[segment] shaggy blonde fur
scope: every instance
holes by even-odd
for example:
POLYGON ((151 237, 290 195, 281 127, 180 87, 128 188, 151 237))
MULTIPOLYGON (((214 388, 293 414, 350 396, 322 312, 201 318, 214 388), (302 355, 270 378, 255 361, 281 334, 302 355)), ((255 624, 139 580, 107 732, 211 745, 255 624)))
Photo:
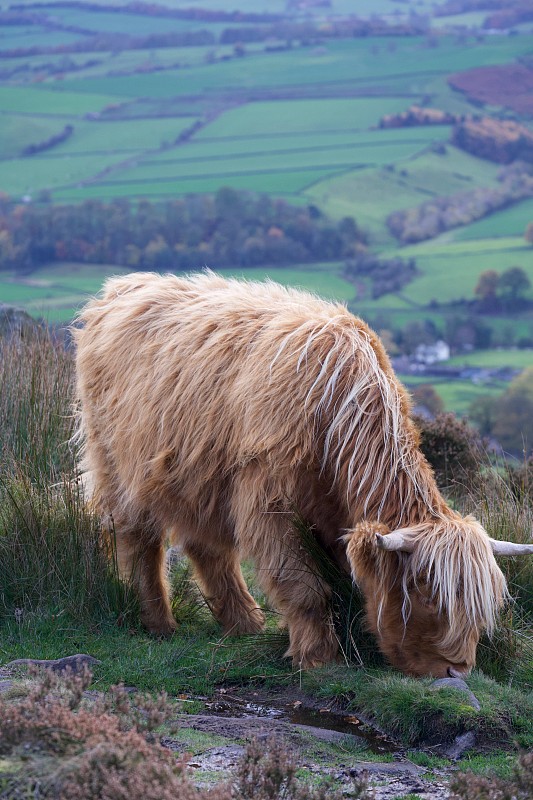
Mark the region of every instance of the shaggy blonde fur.
POLYGON ((265 592, 286 618, 290 635, 290 656, 305 667, 332 660, 338 651, 329 613, 329 590, 313 569, 291 522, 295 508, 313 527, 320 542, 362 584, 370 622, 388 659, 409 673, 442 675, 451 667, 464 670, 471 667, 480 630, 491 627, 505 595, 505 583, 482 527, 473 518, 461 518, 445 505, 418 445, 418 434, 409 416, 409 401, 376 335, 342 306, 272 283, 247 283, 205 273, 186 278, 139 273, 108 280, 101 296, 88 304, 79 317, 83 327, 75 332, 83 468, 91 472, 98 509, 113 516, 123 570, 136 576, 145 625, 158 634, 174 630, 163 569, 163 548, 165 535, 182 544, 194 564, 201 585, 224 629, 235 632, 258 631, 264 619, 243 582, 239 558, 252 557, 265 592), (378 549, 375 532, 386 533, 404 528, 416 544, 411 556, 378 549), (339 537, 350 530, 346 549, 339 537))

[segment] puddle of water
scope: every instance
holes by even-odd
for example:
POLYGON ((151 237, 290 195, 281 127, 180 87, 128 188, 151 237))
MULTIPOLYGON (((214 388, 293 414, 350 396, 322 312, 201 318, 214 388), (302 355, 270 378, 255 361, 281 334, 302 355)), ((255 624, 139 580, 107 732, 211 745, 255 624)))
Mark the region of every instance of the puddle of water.
POLYGON ((398 750, 398 745, 384 735, 380 733, 367 724, 363 722, 354 715, 350 714, 341 714, 325 710, 318 711, 301 706, 295 708, 290 706, 286 708, 286 718, 293 724, 305 725, 321 729, 330 730, 363 738, 374 753, 390 753, 398 750))
POLYGON ((267 706, 245 701, 237 697, 226 695, 213 703, 207 704, 210 711, 218 715, 276 719, 296 725, 302 725, 323 730, 329 730, 362 738, 373 753, 380 754, 398 751, 398 745, 387 737, 376 730, 353 714, 332 712, 326 709, 319 711, 308 708, 299 703, 289 704, 281 706, 267 706))

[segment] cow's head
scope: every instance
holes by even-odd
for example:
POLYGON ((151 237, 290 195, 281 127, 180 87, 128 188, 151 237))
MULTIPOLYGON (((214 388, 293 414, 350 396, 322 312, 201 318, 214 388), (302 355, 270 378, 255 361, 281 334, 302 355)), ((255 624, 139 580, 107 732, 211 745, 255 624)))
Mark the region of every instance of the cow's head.
POLYGON ((508 595, 505 579, 494 557, 494 553, 505 555, 533 554, 533 545, 521 545, 491 540, 480 524, 472 517, 454 515, 450 518, 437 519, 392 532, 384 525, 373 522, 361 522, 344 537, 352 575, 364 594, 369 627, 377 637, 381 651, 392 664, 404 672, 416 676, 430 675, 438 677, 466 675, 474 665, 477 644, 482 630, 492 631, 500 608, 508 595))

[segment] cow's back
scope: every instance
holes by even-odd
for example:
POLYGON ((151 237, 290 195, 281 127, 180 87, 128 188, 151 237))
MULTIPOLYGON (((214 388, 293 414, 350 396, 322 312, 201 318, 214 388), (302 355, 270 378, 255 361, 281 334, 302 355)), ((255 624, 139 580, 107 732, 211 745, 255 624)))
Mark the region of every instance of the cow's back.
POLYGON ((85 469, 99 471, 100 477, 100 493, 124 497, 140 505, 163 507, 181 495, 191 506, 205 504, 207 496, 213 498, 242 466, 258 458, 279 474, 296 462, 303 463, 312 458, 314 421, 312 404, 306 403, 318 370, 315 356, 311 365, 303 349, 310 336, 333 323, 352 325, 353 318, 343 307, 279 285, 228 281, 209 272, 188 278, 138 273, 108 280, 100 297, 90 301, 80 315, 81 328, 77 333, 77 388, 81 406, 81 435, 85 442, 85 469))

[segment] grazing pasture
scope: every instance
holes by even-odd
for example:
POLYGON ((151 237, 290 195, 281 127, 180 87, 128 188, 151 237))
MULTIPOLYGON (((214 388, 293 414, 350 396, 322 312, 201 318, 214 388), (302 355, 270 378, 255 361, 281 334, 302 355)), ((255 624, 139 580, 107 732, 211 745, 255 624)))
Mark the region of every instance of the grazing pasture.
MULTIPOLYGON (((466 191, 476 186, 496 186, 499 166, 470 155, 446 143, 444 152, 437 152, 433 144, 444 143, 449 129, 438 127, 423 129, 403 129, 388 131, 397 135, 399 146, 400 136, 408 137, 409 133, 423 131, 426 137, 425 147, 420 141, 420 147, 402 160, 393 157, 394 148, 391 143, 383 152, 384 156, 392 148, 391 159, 380 166, 370 165, 365 169, 330 177, 316 183, 306 191, 306 195, 333 216, 353 215, 371 234, 371 242, 383 248, 395 241, 386 226, 386 219, 393 211, 418 205, 432 197, 466 191)), ((376 132, 374 142, 380 141, 376 132)))
POLYGON ((468 379, 451 379, 446 377, 424 376, 420 377, 407 374, 399 374, 400 378, 406 387, 411 391, 421 384, 431 384, 442 401, 444 410, 459 415, 468 415, 471 404, 480 397, 496 397, 503 393, 509 384, 502 380, 491 379, 476 383, 468 379))
POLYGON ((436 299, 440 303, 452 302, 462 299, 474 299, 474 290, 481 272, 492 269, 500 273, 514 266, 522 267, 533 283, 533 249, 524 242, 523 238, 507 237, 498 239, 495 243, 489 239, 460 242, 435 241, 421 246, 405 248, 399 251, 404 257, 415 256, 421 275, 404 289, 403 294, 407 300, 415 304, 425 305, 436 299))
POLYGON ((461 365, 492 368, 505 367, 520 369, 533 366, 533 352, 531 348, 521 349, 503 349, 499 348, 480 351, 473 353, 466 353, 452 357, 447 363, 451 365, 461 365))
POLYGON ((67 117, 71 118, 88 113, 97 113, 110 103, 117 102, 121 99, 109 94, 102 94, 89 92, 81 94, 76 91, 58 91, 48 86, 41 85, 33 87, 0 86, 0 112, 19 114, 28 113, 33 115, 40 114, 48 117, 53 116, 61 118, 67 117))
MULTIPOLYGON (((51 265, 22 280, 0 272, 0 301, 21 306, 31 313, 53 322, 69 322, 80 307, 90 296, 98 292, 107 277, 130 271, 113 265, 92 266, 87 270, 87 265, 65 262, 51 265)), ((350 302, 354 297, 356 291, 354 286, 342 277, 340 263, 324 263, 311 265, 296 265, 290 268, 252 268, 244 270, 218 270, 225 276, 243 277, 252 280, 262 280, 269 278, 285 285, 295 286, 315 292, 324 297, 350 302)), ((198 265, 199 270, 204 266, 216 265, 198 265)))
POLYGON ((455 241, 490 238, 494 238, 523 235, 526 227, 533 219, 533 199, 526 199, 508 208, 497 212, 486 218, 454 230, 452 234, 455 241))

